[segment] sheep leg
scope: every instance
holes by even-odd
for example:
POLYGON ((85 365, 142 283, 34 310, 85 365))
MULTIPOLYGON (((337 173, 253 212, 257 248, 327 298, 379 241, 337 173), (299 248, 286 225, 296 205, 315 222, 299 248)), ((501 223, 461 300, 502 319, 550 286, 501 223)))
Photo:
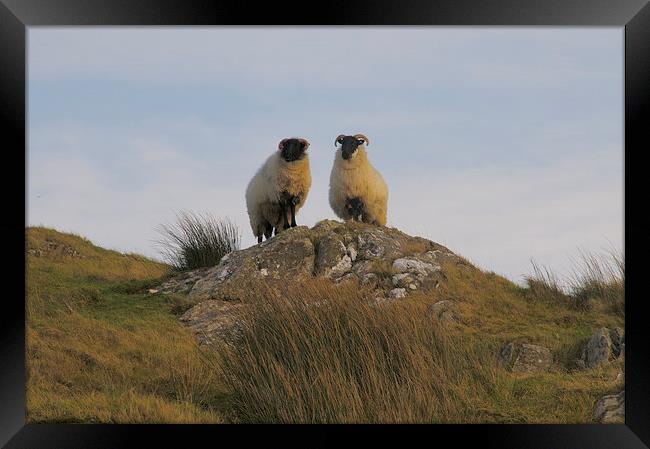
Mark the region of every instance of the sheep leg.
POLYGON ((289 229, 290 225, 288 221, 287 214, 287 206, 285 202, 281 200, 280 205, 283 230, 289 229))
POLYGON ((297 225, 296 220, 296 216, 295 208, 296 204, 298 201, 298 197, 293 196, 295 197, 292 197, 290 203, 291 223, 291 227, 296 227, 297 225))
POLYGON ((262 235, 259 235, 257 238, 258 244, 261 243, 262 243, 262 235))
POLYGON ((265 230, 264 235, 267 240, 272 237, 273 231, 273 226, 269 223, 267 222, 265 225, 265 230))
POLYGON ((346 203, 346 208, 353 221, 362 221, 362 217, 364 214, 364 206, 362 201, 358 198, 349 198, 346 203))

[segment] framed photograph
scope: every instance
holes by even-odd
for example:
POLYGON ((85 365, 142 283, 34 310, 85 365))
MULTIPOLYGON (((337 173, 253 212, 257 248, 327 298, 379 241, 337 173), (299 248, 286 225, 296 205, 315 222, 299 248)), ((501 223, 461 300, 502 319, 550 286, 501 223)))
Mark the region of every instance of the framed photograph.
POLYGON ((649 250, 644 154, 650 146, 647 130, 650 107, 650 8, 646 0, 600 1, 337 1, 316 5, 288 2, 253 6, 239 2, 160 1, 0 0, 0 96, 6 165, 4 229, 9 289, 0 318, 0 443, 3 447, 92 448, 195 445, 209 442, 258 440, 285 445, 329 445, 358 436, 366 443, 402 443, 412 437, 438 444, 440 437, 466 447, 525 448, 646 448, 650 446, 650 363, 643 278, 649 250))

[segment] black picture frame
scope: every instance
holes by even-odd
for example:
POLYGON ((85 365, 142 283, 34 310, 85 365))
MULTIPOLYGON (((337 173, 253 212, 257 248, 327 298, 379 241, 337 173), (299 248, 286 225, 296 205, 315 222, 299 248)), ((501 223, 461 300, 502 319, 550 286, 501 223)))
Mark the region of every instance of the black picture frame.
POLYGON ((227 444, 225 438, 235 438, 236 445, 261 436, 264 444, 301 445, 329 445, 355 437, 367 444, 378 442, 403 444, 408 438, 419 437, 427 445, 447 444, 520 449, 525 448, 641 448, 650 446, 650 352, 646 308, 647 294, 644 287, 645 267, 650 248, 648 234, 650 223, 643 212, 646 177, 643 154, 650 146, 648 128, 650 113, 650 6, 647 0, 400 0, 332 0, 315 4, 292 1, 262 3, 254 6, 245 1, 169 0, 0 0, 0 117, 4 167, 0 182, 5 193, 0 229, 4 238, 4 259, 10 262, 4 272, 7 289, 0 312, 0 443, 9 448, 97 448, 142 446, 144 440, 149 447, 198 446, 202 440, 217 444, 227 444), (26 28, 30 26, 94 25, 463 25, 612 26, 625 27, 625 189, 626 331, 626 424, 614 425, 522 425, 313 426, 102 425, 25 424, 25 310, 24 306, 25 280, 26 172, 26 28))

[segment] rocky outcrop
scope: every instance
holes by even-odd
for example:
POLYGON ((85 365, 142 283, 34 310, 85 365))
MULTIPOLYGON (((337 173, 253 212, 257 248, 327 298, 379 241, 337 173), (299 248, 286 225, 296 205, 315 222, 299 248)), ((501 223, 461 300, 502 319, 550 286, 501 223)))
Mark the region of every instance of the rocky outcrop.
POLYGON ((587 342, 577 363, 578 367, 582 369, 594 368, 607 363, 624 356, 625 347, 624 330, 619 327, 609 329, 603 327, 596 331, 587 342))
POLYGON ((550 367, 553 361, 551 351, 547 348, 542 346, 531 344, 517 344, 510 342, 503 347, 499 355, 499 365, 509 371, 523 373, 534 373, 547 371, 550 367))
POLYGON ((475 269, 443 246, 422 238, 409 236, 396 229, 355 223, 342 223, 324 219, 311 229, 303 226, 290 229, 260 244, 226 255, 216 267, 201 272, 199 276, 190 275, 182 288, 189 287, 189 295, 193 301, 216 300, 247 302, 260 288, 276 289, 301 278, 312 277, 322 277, 337 282, 351 280, 375 287, 379 297, 394 299, 403 298, 413 291, 436 288, 444 278, 442 262, 453 261, 475 269))
POLYGON ((612 395, 607 395, 601 398, 597 403, 594 410, 594 417, 596 421, 606 424, 624 423, 625 419, 625 391, 621 391, 620 393, 612 395))
MULTIPOLYGON (((232 252, 225 256, 216 267, 200 269, 175 276, 149 292, 175 292, 188 293, 190 301, 198 304, 181 316, 181 321, 194 330, 201 344, 210 344, 217 340, 233 341, 241 329, 241 314, 264 288, 278 293, 304 278, 322 278, 336 283, 352 281, 375 291, 376 304, 402 300, 413 291, 435 289, 445 279, 443 263, 450 262, 465 266, 471 270, 475 268, 443 246, 422 238, 409 236, 394 228, 380 227, 358 223, 343 223, 325 219, 310 229, 304 226, 292 228, 264 242, 243 250, 232 252)), ((453 314, 447 308, 436 315, 436 319, 444 323, 455 321, 453 314)))

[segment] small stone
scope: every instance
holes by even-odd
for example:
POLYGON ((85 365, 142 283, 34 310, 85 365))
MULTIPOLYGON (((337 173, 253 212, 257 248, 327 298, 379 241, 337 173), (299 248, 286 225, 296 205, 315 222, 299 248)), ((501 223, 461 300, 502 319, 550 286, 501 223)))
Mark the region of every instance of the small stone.
POLYGON ((407 285, 412 282, 412 278, 409 273, 400 273, 392 276, 391 281, 392 279, 392 284, 396 287, 403 287, 407 285))
POLYGON ((428 306, 427 309, 427 314, 431 317, 438 317, 441 313, 450 308, 453 307, 453 302, 446 300, 442 300, 428 306))
POLYGON ((406 289, 404 288, 393 288, 389 293, 389 297, 393 299, 397 299, 404 298, 406 295, 406 289))
POLYGON ((400 273, 416 273, 425 276, 431 273, 439 271, 442 268, 438 265, 435 265, 431 263, 421 261, 417 259, 413 258, 399 258, 394 261, 392 265, 394 270, 400 273))
POLYGON ((596 404, 594 412, 594 417, 597 421, 605 424, 624 423, 625 419, 625 391, 621 391, 620 393, 612 395, 607 395, 601 398, 596 404))
POLYGON ((159 292, 159 290, 157 289, 150 288, 152 289, 148 289, 148 293, 150 294, 154 294, 159 292))
POLYGON ((348 273, 334 280, 334 282, 338 284, 339 283, 347 281, 352 280, 358 279, 355 273, 348 273))
POLYGON ((408 285, 409 289, 414 290, 418 289, 417 288, 416 284, 411 283, 411 284, 408 285))
POLYGON ((548 370, 552 363, 552 355, 549 349, 538 345, 528 344, 524 344, 518 345, 511 342, 503 347, 499 355, 499 364, 503 367, 513 372, 527 373, 544 372, 548 370))
POLYGON ((378 277, 375 273, 367 273, 362 277, 361 282, 361 284, 364 285, 372 284, 377 282, 379 278, 378 277))
POLYGON ((613 357, 613 344, 611 339, 609 330, 606 328, 601 328, 596 331, 589 340, 584 348, 582 358, 584 361, 587 368, 593 368, 606 363, 613 357))
POLYGON ((351 261, 353 262, 356 260, 357 256, 357 252, 355 248, 351 245, 347 247, 347 253, 351 261))
POLYGON ((612 352, 615 358, 621 357, 621 354, 624 353, 625 339, 624 335, 624 331, 621 327, 617 327, 610 330, 609 335, 610 333, 610 339, 612 343, 612 352))
POLYGON ((266 268, 262 268, 260 271, 261 275, 265 277, 268 276, 269 273, 267 269, 266 268))
POLYGON ((439 322, 446 325, 452 323, 456 323, 458 322, 454 314, 449 310, 444 310, 441 314, 438 319, 439 322))

